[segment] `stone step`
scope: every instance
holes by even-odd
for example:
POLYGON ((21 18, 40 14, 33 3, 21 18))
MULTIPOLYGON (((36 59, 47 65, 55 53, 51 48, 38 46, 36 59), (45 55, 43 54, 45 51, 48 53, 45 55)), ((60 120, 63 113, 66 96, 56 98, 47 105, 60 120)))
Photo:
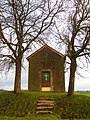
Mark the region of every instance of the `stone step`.
POLYGON ((52 98, 40 98, 37 103, 36 110, 36 114, 52 114, 53 113, 54 105, 54 99, 52 98))
POLYGON ((54 101, 46 100, 39 100, 38 103, 54 103, 54 101))
POLYGON ((54 106, 54 103, 37 103, 37 106, 54 106))
POLYGON ((35 109, 39 110, 49 110, 53 109, 53 106, 40 106, 35 109))
POLYGON ((43 97, 38 100, 51 100, 51 101, 56 99, 52 98, 45 98, 43 97))
POLYGON ((50 111, 36 111, 36 114, 52 114, 54 112, 50 111))

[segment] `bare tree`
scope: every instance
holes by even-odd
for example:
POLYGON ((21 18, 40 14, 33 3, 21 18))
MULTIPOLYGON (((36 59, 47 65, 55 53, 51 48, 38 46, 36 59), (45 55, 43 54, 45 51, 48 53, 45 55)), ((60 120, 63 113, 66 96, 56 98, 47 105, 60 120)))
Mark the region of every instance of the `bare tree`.
POLYGON ((69 58, 70 62, 69 65, 70 63, 70 73, 69 80, 68 95, 71 96, 74 94, 74 89, 75 75, 77 68, 77 60, 83 57, 85 57, 85 60, 89 62, 86 63, 90 63, 90 0, 73 0, 71 1, 70 2, 71 6, 72 7, 68 8, 67 15, 66 14, 67 18, 66 25, 64 29, 60 31, 58 26, 59 25, 56 25, 57 33, 59 33, 55 36, 59 39, 60 39, 59 44, 63 46, 63 44, 66 52, 66 56, 69 58), (64 32, 61 32, 62 31, 64 32))
POLYGON ((0 4, 0 38, 1 46, 3 50, 0 51, 0 57, 1 67, 2 69, 7 62, 9 69, 14 63, 15 67, 15 80, 14 89, 14 93, 19 93, 21 89, 21 74, 22 60, 25 53, 30 47, 32 43, 33 42, 37 42, 38 39, 40 43, 41 42, 39 38, 44 32, 44 31, 48 29, 53 22, 54 17, 55 17, 58 12, 62 11, 62 8, 63 4, 62 0, 58 3, 57 1, 52 4, 51 5, 51 0, 12 0, 5 0, 1 3, 0 4))

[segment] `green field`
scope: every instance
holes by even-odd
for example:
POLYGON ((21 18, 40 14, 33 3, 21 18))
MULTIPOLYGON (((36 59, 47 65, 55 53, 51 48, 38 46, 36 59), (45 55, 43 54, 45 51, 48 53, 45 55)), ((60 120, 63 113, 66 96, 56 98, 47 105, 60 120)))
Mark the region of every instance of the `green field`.
POLYGON ((42 115, 36 116, 35 116, 31 115, 33 116, 23 117, 0 117, 0 120, 60 120, 60 117, 55 116, 51 115, 41 116, 42 115))
POLYGON ((85 120, 90 120, 90 94, 89 92, 85 93, 80 92, 74 93, 76 94, 72 97, 67 96, 67 93, 45 92, 33 92, 23 91, 19 94, 14 94, 12 91, 8 92, 4 91, 6 92, 0 92, 0 120, 63 120, 65 119, 70 120, 68 119, 73 118, 75 120, 81 119, 82 120, 87 119, 85 120), (35 107, 37 102, 40 97, 50 97, 55 99, 55 104, 54 108, 53 115, 36 115, 35 112, 35 107))
MULTIPOLYGON (((35 116, 21 117, 0 117, 0 120, 71 120, 69 119, 62 119, 59 117, 52 115, 41 116, 39 115, 40 116, 35 116)), ((90 119, 73 119, 76 120, 90 120, 90 119)))
POLYGON ((59 120, 59 118, 55 116, 49 115, 50 116, 46 115, 48 116, 35 116, 21 117, 0 117, 0 120, 59 120))

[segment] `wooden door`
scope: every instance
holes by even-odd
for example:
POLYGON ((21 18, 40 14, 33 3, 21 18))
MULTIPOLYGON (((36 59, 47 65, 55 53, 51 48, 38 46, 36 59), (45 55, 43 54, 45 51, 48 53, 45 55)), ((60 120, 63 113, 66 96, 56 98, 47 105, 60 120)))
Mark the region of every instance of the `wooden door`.
POLYGON ((51 80, 50 71, 42 71, 42 87, 50 87, 51 85, 51 80))

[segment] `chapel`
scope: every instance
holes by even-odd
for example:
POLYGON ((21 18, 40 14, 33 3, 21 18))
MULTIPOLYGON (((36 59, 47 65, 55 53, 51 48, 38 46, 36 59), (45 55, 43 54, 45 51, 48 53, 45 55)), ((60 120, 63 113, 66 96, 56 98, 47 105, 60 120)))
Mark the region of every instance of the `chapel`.
POLYGON ((48 45, 46 44, 43 46, 35 52, 31 54, 31 55, 27 57, 28 63, 29 61, 28 74, 28 90, 31 91, 35 92, 36 91, 47 91, 64 92, 65 90, 65 74, 64 70, 65 66, 65 56, 48 45))

